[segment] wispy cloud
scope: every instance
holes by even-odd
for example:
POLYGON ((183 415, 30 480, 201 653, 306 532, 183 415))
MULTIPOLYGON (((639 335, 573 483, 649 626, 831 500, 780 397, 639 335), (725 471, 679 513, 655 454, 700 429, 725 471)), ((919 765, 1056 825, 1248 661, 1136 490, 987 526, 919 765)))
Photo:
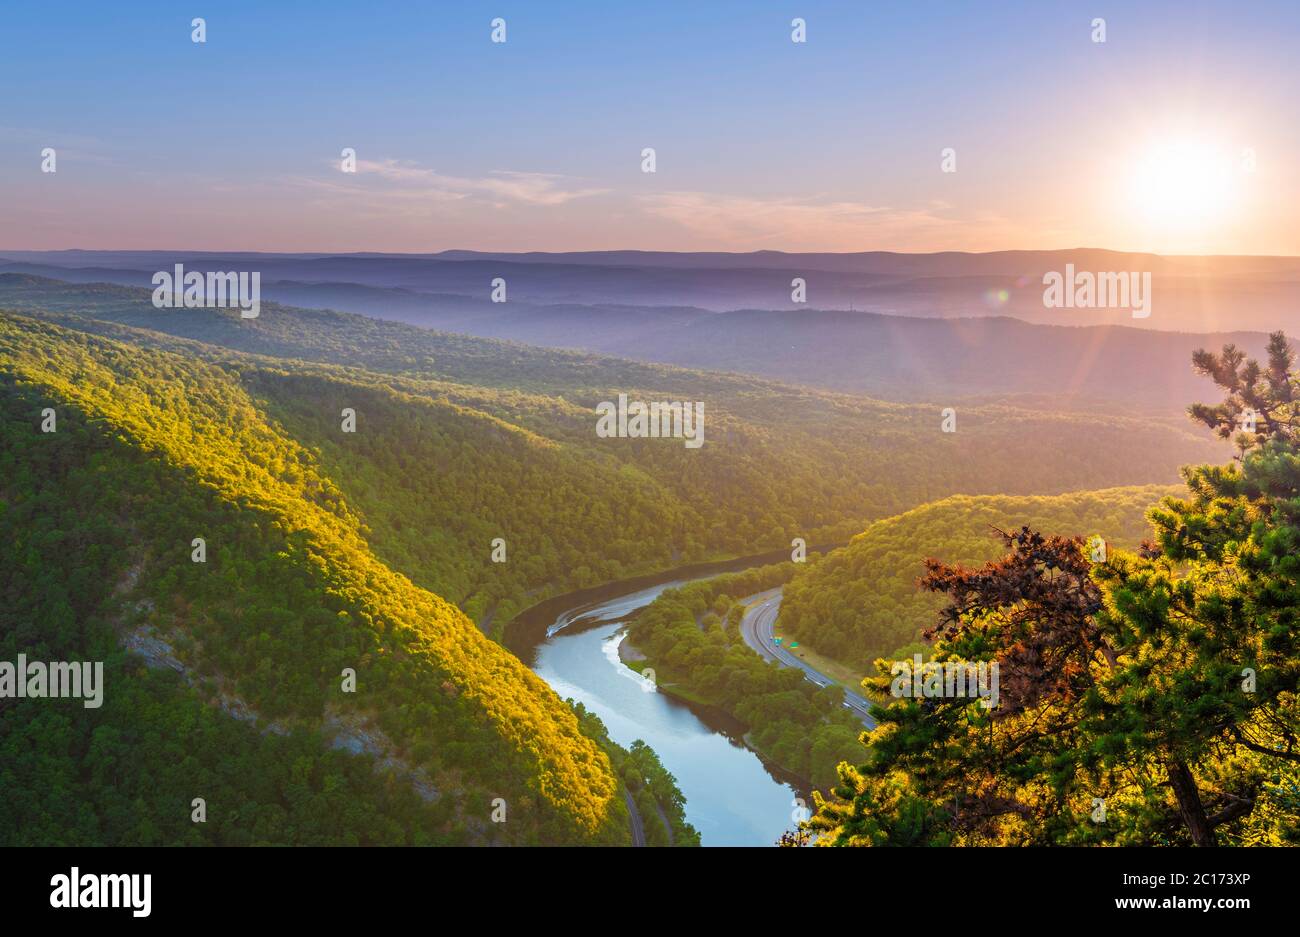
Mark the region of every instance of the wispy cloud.
POLYGON ((404 203, 410 206, 471 201, 502 207, 514 205, 537 206, 558 206, 574 200, 604 193, 605 189, 582 186, 570 177, 556 174, 499 170, 480 176, 459 176, 442 173, 409 161, 386 159, 382 160, 358 160, 356 174, 339 174, 335 177, 300 181, 337 193, 351 194, 364 199, 377 199, 390 206, 394 203, 404 203))

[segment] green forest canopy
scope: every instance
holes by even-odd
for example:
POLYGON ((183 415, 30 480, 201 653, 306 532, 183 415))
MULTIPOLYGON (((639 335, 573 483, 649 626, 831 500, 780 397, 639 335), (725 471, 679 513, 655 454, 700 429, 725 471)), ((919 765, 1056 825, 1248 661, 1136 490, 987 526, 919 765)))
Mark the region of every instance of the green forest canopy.
POLYGON ((1112 547, 1133 549, 1150 533, 1144 514, 1162 498, 1180 493, 1180 487, 1152 485, 1079 492, 1055 496, 955 495, 873 523, 847 545, 802 568, 785 590, 779 618, 780 627, 809 646, 864 673, 872 672, 872 663, 879 657, 911 656, 910 648, 936 620, 943 598, 918 588, 926 557, 938 557, 952 563, 981 564, 999 555, 1002 547, 995 531, 1017 529, 1022 525, 1087 537, 1098 534, 1112 547))
POLYGON ((0 312, 0 378, 4 399, 5 639, 9 651, 40 646, 103 655, 128 687, 96 717, 71 712, 62 728, 46 723, 48 709, 3 720, 7 789, 51 830, 76 830, 77 841, 120 842, 142 829, 143 841, 450 842, 494 837, 513 842, 626 841, 627 821, 610 755, 544 684, 461 615, 497 624, 546 595, 687 561, 787 547, 793 537, 827 540, 951 491, 1026 493, 1171 478, 1176 465, 1218 451, 1215 444, 1184 429, 1115 414, 1069 415, 997 405, 961 408, 959 433, 940 434, 938 409, 808 391, 769 382, 442 334, 350 315, 267 305, 255 321, 220 310, 155 311, 145 291, 0 276, 0 301, 38 319, 0 312), (696 452, 657 440, 599 440, 592 431, 594 404, 621 392, 648 399, 701 399, 707 407, 706 446, 696 452), (173 809, 196 779, 249 808, 199 831, 173 809), (126 630, 165 637, 187 669, 184 680, 144 669, 116 643, 126 630), (373 728, 390 771, 375 774, 353 756, 324 752, 341 722, 373 728), (292 772, 268 767, 256 792, 222 769, 221 750, 242 751, 245 765, 283 761, 290 742, 299 754, 292 772), (158 741, 197 718, 217 727, 188 760, 158 741), (323 827, 306 805, 340 793, 365 803, 323 827), (490 830, 481 818, 496 795, 510 798, 512 823, 490 830), (255 710, 261 733, 210 708, 234 700, 255 710), (363 692, 341 698, 337 681, 342 666, 356 667, 363 692), (208 563, 189 563, 189 541, 201 531, 208 541, 208 563), (358 433, 341 434, 338 419, 344 405, 357 410, 358 433), (95 791, 94 804, 72 821, 78 786, 95 791), (435 798, 414 798, 407 776, 427 778, 435 798), (59 433, 37 432, 46 406, 59 413, 59 433), (509 562, 490 562, 491 540, 507 541, 509 562), (94 765, 115 750, 129 751, 111 771, 94 765), (169 780, 151 789, 151 771, 169 780))

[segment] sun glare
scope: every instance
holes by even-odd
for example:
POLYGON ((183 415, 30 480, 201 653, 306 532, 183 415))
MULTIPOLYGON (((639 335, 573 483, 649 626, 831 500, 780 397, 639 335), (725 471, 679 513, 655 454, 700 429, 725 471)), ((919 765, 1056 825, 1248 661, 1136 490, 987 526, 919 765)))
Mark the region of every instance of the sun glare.
POLYGON ((1202 141, 1183 139, 1155 143, 1146 147, 1137 157, 1130 198, 1140 220, 1153 229, 1187 234, 1202 232, 1225 221, 1235 207, 1236 195, 1236 162, 1227 150, 1202 141))

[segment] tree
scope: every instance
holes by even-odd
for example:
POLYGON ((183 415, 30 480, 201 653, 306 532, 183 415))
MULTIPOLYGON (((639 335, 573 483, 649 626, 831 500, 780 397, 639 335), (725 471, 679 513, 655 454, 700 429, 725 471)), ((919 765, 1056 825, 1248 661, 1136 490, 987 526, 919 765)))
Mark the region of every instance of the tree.
MULTIPOLYGON (((1300 460, 1291 349, 1280 332, 1270 337, 1266 369, 1228 345, 1220 355, 1198 350, 1193 364, 1227 392, 1223 404, 1191 406, 1190 415, 1238 445, 1236 464, 1184 468, 1190 499, 1166 498, 1149 516, 1156 540, 1094 564, 1081 539, 1046 536, 1026 528, 1002 536, 1008 555, 973 570, 929 560, 923 586, 948 598, 934 630, 936 660, 996 661, 1001 672, 999 705, 989 710, 966 698, 903 699, 877 711, 882 725, 868 740, 865 764, 840 767, 840 783, 807 826, 828 844, 1112 842, 1134 844, 1241 842, 1245 825, 1268 819, 1272 841, 1293 839, 1299 826, 1294 801, 1276 795, 1278 777, 1294 777, 1300 754, 1296 692, 1300 679, 1296 624, 1300 605, 1300 460)), ((889 679, 867 681, 884 690, 889 679)))
POLYGON ((1251 754, 1254 769, 1238 773, 1236 790, 1215 789, 1208 809, 1196 775, 1182 760, 1169 762, 1170 781, 1194 843, 1215 844, 1217 828, 1254 810, 1261 785, 1278 765, 1299 763, 1296 691, 1300 683, 1296 622, 1300 606, 1300 442, 1297 438, 1294 356, 1283 332, 1269 336, 1267 368, 1227 344, 1219 355, 1199 350, 1193 365, 1227 393, 1218 406, 1193 405, 1188 412, 1226 439, 1234 434, 1238 465, 1226 467, 1196 466, 1183 471, 1193 497, 1187 500, 1170 499, 1152 514, 1158 546, 1098 572, 1108 596, 1106 624, 1126 636, 1158 638, 1165 649, 1177 652, 1177 693, 1150 699, 1153 718, 1163 719, 1182 759, 1230 759, 1243 749, 1251 754))

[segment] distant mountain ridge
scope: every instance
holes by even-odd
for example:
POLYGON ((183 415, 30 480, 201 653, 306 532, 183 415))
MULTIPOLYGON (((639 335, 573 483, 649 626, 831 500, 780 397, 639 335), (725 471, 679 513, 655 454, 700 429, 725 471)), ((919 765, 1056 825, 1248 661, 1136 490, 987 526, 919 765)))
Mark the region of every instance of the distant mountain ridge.
MULTIPOLYGON (((1194 349, 1234 343, 1257 355, 1265 344, 1265 333, 1240 330, 1218 333, 1169 332, 1114 325, 1070 326, 1035 324, 1005 315, 943 319, 812 308, 796 310, 741 309, 720 313, 687 306, 492 303, 486 298, 348 283, 280 282, 263 285, 263 299, 314 309, 332 309, 444 331, 556 348, 574 348, 648 362, 661 362, 690 368, 734 371, 786 382, 895 400, 953 402, 956 398, 1050 395, 1052 407, 1079 408, 1095 401, 1175 417, 1203 387, 1189 365, 1194 349)), ((79 287, 31 273, 0 272, 0 305, 74 296, 79 287)), ((87 275, 97 281, 110 271, 94 267, 87 275)), ((51 270, 60 277, 80 276, 83 271, 51 270)), ((139 280, 139 276, 119 274, 118 280, 139 280)))
POLYGON ((1300 329, 1300 257, 1171 257, 1090 249, 919 254, 791 254, 773 251, 742 254, 620 251, 516 254, 456 250, 426 255, 362 254, 278 254, 243 252, 137 251, 0 251, 0 272, 22 272, 70 280, 148 286, 153 273, 180 263, 193 270, 227 269, 233 264, 260 271, 264 286, 346 284, 427 294, 434 305, 443 293, 486 303, 494 278, 506 280, 509 301, 535 305, 556 304, 691 307, 717 312, 744 308, 798 310, 809 308, 856 310, 912 317, 964 317, 1006 314, 1036 323, 1076 325, 1119 324, 1158 330, 1207 331, 1300 329), (1081 272, 1151 272, 1153 279, 1152 315, 1135 321, 1127 309, 1048 309, 1043 305, 1043 273, 1064 271, 1068 263, 1081 272), (792 280, 805 280, 807 305, 792 301, 792 280))
POLYGON ((1242 277, 1268 273, 1300 278, 1300 257, 1259 255, 1169 255, 1080 247, 1067 249, 976 252, 948 251, 921 253, 882 251, 850 252, 790 252, 774 250, 743 252, 688 252, 620 250, 550 252, 538 251, 515 252, 456 249, 425 253, 361 252, 151 251, 113 251, 73 249, 54 251, 0 250, 0 257, 61 266, 133 266, 171 257, 189 257, 202 260, 245 259, 323 260, 328 259, 424 261, 499 261, 515 263, 602 266, 632 266, 701 269, 793 268, 831 272, 866 273, 900 276, 936 276, 1027 275, 1057 268, 1068 262, 1107 269, 1148 269, 1158 273, 1198 274, 1213 271, 1242 277))

